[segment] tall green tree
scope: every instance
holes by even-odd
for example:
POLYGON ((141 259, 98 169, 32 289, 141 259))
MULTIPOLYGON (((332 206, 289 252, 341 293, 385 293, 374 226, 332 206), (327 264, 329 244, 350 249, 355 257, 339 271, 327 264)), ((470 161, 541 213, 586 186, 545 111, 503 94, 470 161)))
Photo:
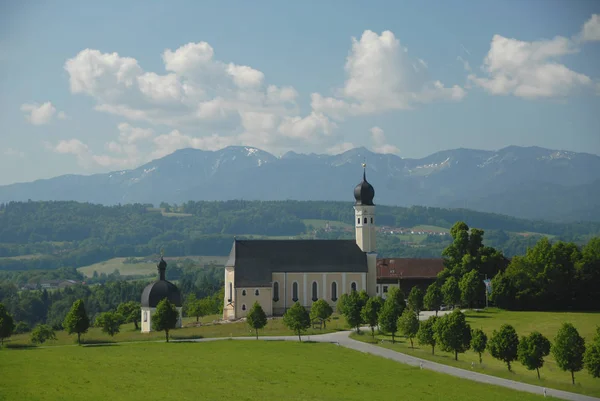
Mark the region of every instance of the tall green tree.
POLYGON ((130 301, 119 304, 117 308, 117 313, 121 315, 124 319, 124 323, 134 323, 135 331, 139 330, 139 323, 141 320, 141 307, 139 302, 133 301, 130 301))
POLYGON ((165 298, 159 302, 153 315, 152 316, 152 326, 153 330, 158 331, 164 331, 165 333, 167 344, 169 341, 169 334, 170 330, 175 329, 179 318, 179 312, 174 304, 167 299, 169 298, 165 298))
POLYGON ((256 336, 257 341, 258 339, 258 330, 262 329, 266 326, 267 322, 267 317, 264 311, 258 301, 255 301, 252 308, 246 316, 247 322, 251 328, 255 330, 256 336))
POLYGON ((8 312, 5 307, 4 304, 0 303, 0 346, 2 346, 5 338, 9 338, 12 334, 15 328, 14 320, 12 316, 8 312))
POLYGON ((538 378, 539 380, 540 378, 539 368, 543 367, 545 356, 549 355, 551 347, 550 341, 540 333, 535 331, 526 336, 522 336, 518 345, 518 360, 529 370, 536 370, 538 378))
POLYGON ((411 346, 414 350, 413 338, 414 339, 419 329, 419 320, 416 314, 416 312, 409 308, 406 308, 400 317, 398 323, 398 327, 401 332, 410 340, 411 346))
POLYGON ((336 305, 336 309, 339 314, 344 315, 345 310, 346 306, 349 296, 350 295, 346 293, 342 293, 344 294, 341 294, 338 300, 336 305))
POLYGON ((584 356, 584 360, 585 366, 592 377, 596 378, 600 378, 600 326, 598 326, 596 330, 596 334, 592 342, 586 346, 587 349, 584 356))
POLYGON ((381 310, 379 314, 378 322, 381 330, 387 333, 390 333, 392 337, 392 343, 395 343, 395 335, 398 330, 398 326, 399 308, 395 303, 393 298, 387 297, 385 301, 381 310))
POLYGON ((471 334, 471 330, 470 326, 466 321, 465 315, 458 309, 455 309, 454 311, 439 318, 435 325, 436 341, 444 351, 450 352, 454 352, 455 356, 455 360, 458 360, 458 353, 463 353, 470 348, 471 334))
POLYGON ((488 344, 488 349, 493 357, 506 363, 509 371, 511 371, 511 362, 517 360, 518 354, 519 339, 514 327, 508 324, 503 324, 498 331, 494 330, 488 344))
POLYGON ((460 289, 457 281, 455 277, 449 277, 444 283, 441 288, 443 296, 444 302, 446 305, 450 305, 454 307, 460 303, 461 295, 460 289))
POLYGON ((479 295, 485 291, 485 286, 477 270, 472 270, 463 276, 459 283, 459 287, 461 295, 461 301, 465 304, 470 308, 472 308, 479 295))
POLYGON ((349 326, 355 328, 358 333, 362 322, 361 312, 363 304, 363 300, 359 293, 353 290, 349 295, 345 301, 343 314, 349 326))
POLYGON ((586 349, 584 340, 579 334, 576 328, 571 323, 563 323, 556 336, 551 350, 555 360, 560 369, 571 373, 572 383, 575 384, 574 373, 583 369, 584 365, 584 356, 586 349))
POLYGON ((291 308, 286 311, 283 317, 283 322, 286 327, 291 330, 298 335, 299 340, 301 343, 301 334, 309 328, 311 323, 309 313, 299 302, 296 302, 291 308))
POLYGON ((424 300, 424 295, 422 291, 419 287, 415 286, 411 290, 408 297, 408 303, 407 307, 413 311, 418 315, 423 308, 424 300))
POLYGON ((371 329, 373 339, 375 333, 374 329, 378 322, 379 314, 384 302, 381 297, 371 297, 364 306, 361 311, 361 317, 363 322, 368 325, 371 329))
POLYGON ((393 304, 398 316, 400 316, 403 312, 406 307, 405 295, 401 289, 397 287, 391 287, 388 293, 386 300, 391 299, 392 304, 393 304))
POLYGON ((440 286, 436 283, 432 283, 427 289, 424 298, 424 305, 425 309, 435 311, 437 317, 440 308, 443 302, 443 295, 440 286))
POLYGON ((116 334, 120 332, 120 327, 124 320, 123 316, 116 312, 112 312, 110 311, 101 313, 96 319, 96 327, 100 327, 102 331, 112 337, 116 334))
POLYGON ((417 333, 417 337, 419 344, 424 345, 430 345, 432 348, 432 354, 433 356, 436 344, 435 327, 436 322, 439 318, 436 316, 431 316, 426 320, 421 323, 419 329, 417 333))
POLYGON ((63 322, 63 326, 69 335, 75 333, 77 334, 77 343, 81 345, 81 335, 87 332, 90 325, 90 321, 87 314, 83 301, 81 299, 74 302, 70 310, 66 316, 63 322))
POLYGON ((42 324, 38 324, 32 331, 30 337, 31 342, 35 344, 42 344, 49 340, 56 340, 57 338, 53 329, 48 325, 42 324))
POLYGON ((485 350, 487 346, 487 340, 488 342, 487 335, 480 329, 472 329, 471 342, 471 349, 479 355, 479 363, 482 364, 482 355, 485 350))
POLYGON ((320 319, 323 323, 323 327, 326 328, 326 323, 330 318, 333 313, 333 309, 328 302, 322 299, 319 299, 312 304, 310 312, 310 316, 312 320, 316 319, 320 319))

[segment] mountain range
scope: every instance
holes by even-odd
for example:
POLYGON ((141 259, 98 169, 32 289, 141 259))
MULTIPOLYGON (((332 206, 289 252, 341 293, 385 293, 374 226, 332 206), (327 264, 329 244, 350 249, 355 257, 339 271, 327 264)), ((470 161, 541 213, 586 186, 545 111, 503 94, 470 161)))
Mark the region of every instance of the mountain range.
POLYGON ((402 206, 416 205, 451 208, 462 208, 510 215, 523 218, 556 221, 600 221, 600 157, 596 155, 531 147, 510 146, 496 151, 478 150, 462 148, 438 152, 420 159, 402 158, 392 154, 378 154, 363 148, 356 148, 337 155, 287 153, 279 157, 253 147, 233 146, 216 151, 183 149, 134 169, 91 175, 67 175, 31 182, 0 186, 0 202, 36 200, 70 200, 103 204, 146 203, 181 203, 191 200, 226 200, 235 199, 258 200, 320 200, 353 201, 353 189, 362 179, 362 163, 366 161, 366 176, 376 190, 375 203, 402 206))

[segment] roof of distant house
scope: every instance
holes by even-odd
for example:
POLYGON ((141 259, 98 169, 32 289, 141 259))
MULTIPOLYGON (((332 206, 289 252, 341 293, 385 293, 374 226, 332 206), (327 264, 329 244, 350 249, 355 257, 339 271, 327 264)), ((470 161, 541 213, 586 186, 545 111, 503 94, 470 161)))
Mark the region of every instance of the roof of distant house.
POLYGON ((383 258, 377 260, 377 278, 402 279, 432 279, 436 278, 438 273, 444 269, 443 259, 439 258, 383 258))

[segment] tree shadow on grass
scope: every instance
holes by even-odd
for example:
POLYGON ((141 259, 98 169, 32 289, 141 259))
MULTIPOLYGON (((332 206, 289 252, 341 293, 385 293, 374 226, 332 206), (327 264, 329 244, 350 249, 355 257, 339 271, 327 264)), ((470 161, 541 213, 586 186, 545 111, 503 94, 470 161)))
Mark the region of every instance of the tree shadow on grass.
POLYGON ((112 342, 114 343, 106 343, 86 344, 82 343, 82 346, 85 347, 102 347, 113 346, 117 346, 120 344, 112 342))
POLYGON ((204 338, 204 336, 196 334, 177 334, 175 335, 170 335, 169 338, 175 340, 191 340, 200 339, 204 338))
POLYGON ((97 339, 81 339, 81 345, 87 345, 85 346, 94 345, 106 345, 115 344, 116 342, 117 341, 102 339, 103 340, 97 339))
POLYGON ((9 349, 34 349, 38 347, 34 344, 22 344, 14 343, 16 344, 7 343, 3 346, 9 349))

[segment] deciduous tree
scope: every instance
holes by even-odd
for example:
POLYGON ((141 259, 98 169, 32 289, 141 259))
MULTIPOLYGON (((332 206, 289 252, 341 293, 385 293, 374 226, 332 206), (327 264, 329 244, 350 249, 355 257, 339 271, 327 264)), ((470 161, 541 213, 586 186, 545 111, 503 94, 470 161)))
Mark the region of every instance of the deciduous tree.
POLYGON ((100 327, 102 331, 112 337, 116 334, 120 332, 120 327, 124 320, 123 316, 118 313, 109 311, 100 314, 96 319, 96 327, 100 327))
POLYGON ((552 353, 558 365, 561 370, 571 372, 572 382, 575 385, 574 373, 583 369, 584 364, 585 344, 584 340, 579 334, 576 328, 571 323, 564 323, 559 330, 555 338, 553 346, 551 347, 552 353))
POLYGON ((14 320, 12 316, 8 312, 5 307, 1 302, 0 304, 0 346, 3 345, 4 338, 9 338, 12 334, 15 328, 14 320))
POLYGON ((487 346, 487 335, 480 329, 473 329, 471 337, 471 349, 479 355, 479 363, 482 364, 482 355, 485 350, 487 346))
POLYGON ((381 310, 379 314, 378 322, 381 330, 387 333, 390 333, 392 337, 392 343, 396 342, 395 341, 395 334, 398 330, 398 326, 399 308, 395 303, 393 298, 387 297, 385 301, 381 310))
POLYGON ((49 340, 57 340, 54 330, 48 325, 40 324, 35 327, 31 333, 30 338, 31 342, 35 344, 42 344, 49 340))
POLYGON ((597 328, 595 337, 591 343, 587 345, 587 349, 584 358, 584 362, 587 369, 590 374, 595 378, 600 378, 600 326, 597 328))
POLYGON ((408 308, 415 312, 418 316, 420 312, 423 308, 424 299, 424 295, 422 291, 419 287, 415 286, 411 290, 408 297, 408 308))
POLYGON ((125 323, 134 323, 135 331, 139 330, 139 323, 141 319, 141 310, 140 303, 135 301, 130 301, 119 304, 117 308, 117 312, 123 317, 125 323))
POLYGON ((326 328, 326 323, 330 318, 333 313, 333 310, 329 303, 323 299, 319 299, 313 303, 311 307, 310 314, 311 319, 320 319, 323 323, 323 327, 326 328))
POLYGON ((301 341, 301 334, 309 328, 311 323, 309 314, 307 310, 297 301, 291 308, 286 311, 283 317, 283 321, 284 325, 298 335, 299 341, 301 341))
POLYGON ((511 362, 517 359, 518 353, 519 338, 513 326, 507 324, 503 324, 498 331, 494 330, 488 344, 488 349, 493 357, 506 363, 509 371, 511 371, 511 362))
POLYGON ((419 320, 416 314, 416 312, 409 308, 406 308, 400 317, 398 322, 398 326, 401 332, 410 340, 411 346, 414 350, 413 338, 416 336, 419 329, 419 320))
POLYGON ((539 368, 543 367, 545 356, 549 355, 551 347, 550 341, 540 333, 535 331, 526 336, 522 336, 518 345, 518 360, 529 370, 536 370, 538 378, 539 380, 540 378, 539 368))
POLYGON ((432 283, 427 289, 424 298, 424 307, 428 310, 434 310, 437 316, 440 308, 443 302, 443 295, 440 286, 436 283, 432 283))
POLYGON ((256 336, 257 341, 258 339, 258 330, 262 329, 266 326, 267 322, 267 317, 264 311, 257 300, 253 305, 246 318, 248 323, 251 328, 255 330, 256 336))
POLYGON ((435 325, 436 341, 444 351, 453 352, 455 353, 455 360, 458 360, 458 353, 463 353, 470 348, 471 334, 471 329, 469 325, 466 321, 465 315, 458 309, 455 309, 452 313, 442 316, 444 317, 439 318, 435 325))
POLYGON ((346 299, 344 305, 344 309, 343 314, 349 326, 355 328, 358 333, 360 326, 362 322, 361 312, 363 304, 362 305, 362 300, 358 292, 352 291, 346 299))
POLYGON ((462 302, 471 308, 477 299, 479 294, 485 291, 485 286, 477 270, 472 270, 463 276, 459 283, 459 287, 461 295, 462 302))
POLYGON ((370 326, 372 332, 372 336, 374 339, 374 329, 378 322, 379 314, 384 302, 382 298, 378 297, 371 297, 362 309, 361 312, 362 321, 370 326))
POLYGON ((436 322, 439 318, 436 316, 431 316, 426 320, 421 323, 419 329, 417 333, 417 337, 419 344, 424 345, 430 345, 432 348, 432 354, 433 356, 436 344, 435 327, 436 322))
POLYGON ((176 328, 177 323, 179 316, 179 312, 174 304, 169 301, 168 298, 165 298, 157 304, 156 310, 152 317, 152 326, 153 330, 158 331, 164 331, 166 338, 166 342, 169 342, 169 331, 176 328))
POLYGON ((453 277, 449 277, 444 283, 441 288, 443 296, 444 302, 447 305, 455 306, 459 304, 461 295, 457 280, 453 277))
POLYGON ((76 300, 73 304, 70 310, 66 316, 64 320, 63 325, 68 334, 77 333, 77 343, 81 345, 81 335, 87 332, 90 325, 90 322, 84 305, 83 300, 76 300))

